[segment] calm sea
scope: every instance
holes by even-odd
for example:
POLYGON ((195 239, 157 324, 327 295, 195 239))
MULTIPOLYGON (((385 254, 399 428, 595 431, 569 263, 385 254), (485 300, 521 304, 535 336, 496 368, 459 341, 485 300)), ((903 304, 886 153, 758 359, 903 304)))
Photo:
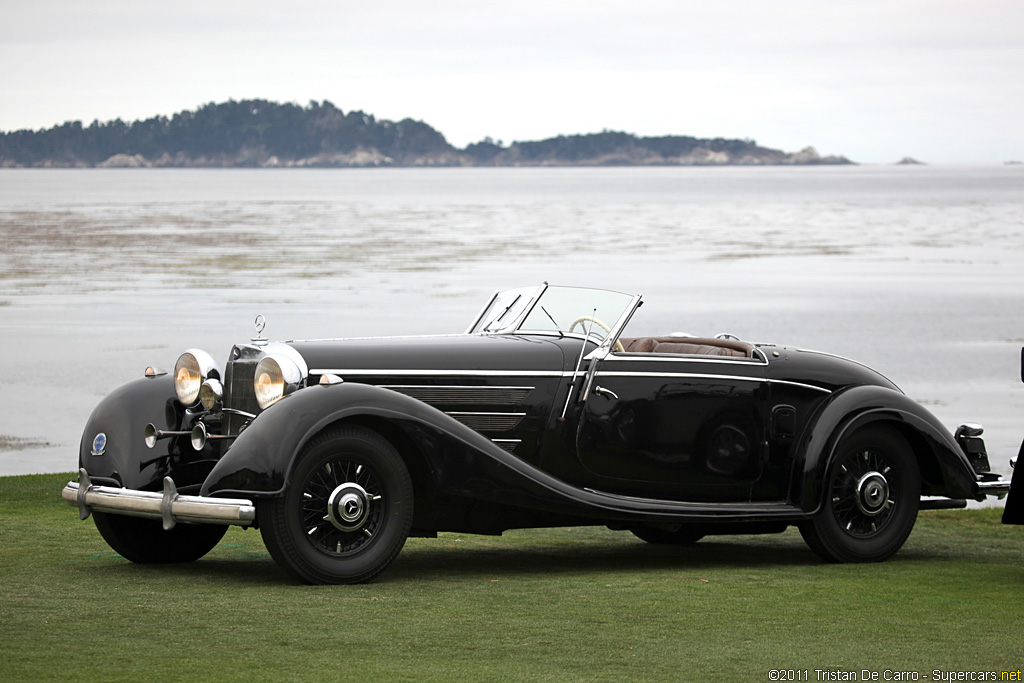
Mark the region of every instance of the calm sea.
POLYGON ((287 338, 461 332, 493 289, 541 282, 597 286, 644 294, 646 303, 631 327, 632 334, 731 332, 744 339, 822 349, 854 358, 879 369, 952 428, 964 420, 984 423, 992 463, 1004 473, 1024 434, 1024 387, 1020 379, 1020 354, 1024 339, 1024 167, 1020 166, 859 166, 814 168, 407 169, 339 170, 0 170, 0 475, 74 470, 82 427, 95 404, 115 387, 141 374, 148 363, 170 368, 181 351, 196 345, 224 358, 231 344, 251 337, 256 314, 267 316, 269 337, 287 338))

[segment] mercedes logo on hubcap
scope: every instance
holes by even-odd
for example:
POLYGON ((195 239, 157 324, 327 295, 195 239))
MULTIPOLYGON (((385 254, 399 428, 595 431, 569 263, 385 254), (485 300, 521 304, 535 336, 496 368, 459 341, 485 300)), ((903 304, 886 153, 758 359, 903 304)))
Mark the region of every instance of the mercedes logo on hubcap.
POLYGON ((346 482, 336 487, 329 497, 325 519, 331 523, 337 529, 348 532, 355 531, 363 527, 369 517, 370 509, 370 497, 360 485, 352 482, 346 482))

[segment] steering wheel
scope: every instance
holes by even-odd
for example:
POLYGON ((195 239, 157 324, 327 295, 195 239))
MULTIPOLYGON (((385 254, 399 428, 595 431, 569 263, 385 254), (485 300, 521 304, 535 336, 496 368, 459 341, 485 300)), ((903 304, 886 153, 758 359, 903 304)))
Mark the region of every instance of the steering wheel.
MULTIPOLYGON (((569 327, 569 332, 572 332, 575 327, 587 321, 592 322, 603 328, 606 332, 611 333, 611 328, 603 322, 595 317, 589 316, 581 316, 572 321, 569 327)), ((617 339, 614 345, 614 350, 617 352, 624 352, 624 348, 620 341, 617 339)))

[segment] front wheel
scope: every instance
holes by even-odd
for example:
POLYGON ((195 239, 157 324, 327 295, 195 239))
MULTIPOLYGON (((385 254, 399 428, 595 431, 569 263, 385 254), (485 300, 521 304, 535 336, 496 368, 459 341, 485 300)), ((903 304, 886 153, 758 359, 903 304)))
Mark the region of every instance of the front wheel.
POLYGON ((392 445, 376 432, 359 427, 331 430, 314 438, 300 454, 284 494, 276 498, 260 500, 257 505, 261 532, 267 549, 278 564, 298 580, 310 584, 358 583, 370 580, 386 568, 402 549, 411 526, 413 511, 413 486, 405 464, 392 445))
POLYGON ((227 531, 227 525, 196 525, 180 523, 169 530, 163 530, 162 521, 107 513, 93 512, 93 517, 98 531, 112 549, 132 562, 143 564, 158 564, 192 562, 202 557, 215 547, 227 531))
POLYGON ((825 482, 826 497, 821 510, 812 519, 798 525, 802 536, 813 551, 825 560, 832 562, 877 562, 887 559, 900 549, 910 534, 915 523, 919 505, 921 482, 917 461, 905 439, 892 428, 878 426, 862 428, 840 442, 825 482))

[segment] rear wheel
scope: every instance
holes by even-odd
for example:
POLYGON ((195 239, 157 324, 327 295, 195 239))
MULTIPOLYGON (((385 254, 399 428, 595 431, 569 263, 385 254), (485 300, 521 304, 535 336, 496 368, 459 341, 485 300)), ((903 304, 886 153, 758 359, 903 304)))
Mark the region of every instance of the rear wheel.
POLYGON ((686 545, 695 543, 704 537, 704 534, 684 524, 660 524, 633 528, 629 529, 635 536, 648 543, 657 544, 686 545))
POLYGON ((179 523, 169 530, 163 530, 162 521, 107 513, 94 512, 92 516, 101 535, 111 548, 130 561, 143 564, 156 563, 175 563, 192 562, 202 557, 215 547, 227 531, 227 525, 196 525, 179 523))
POLYGON ((375 431, 357 427, 333 430, 315 437, 298 458, 287 489, 281 497, 258 501, 258 512, 261 532, 268 550, 277 563, 298 580, 312 584, 357 583, 370 580, 386 568, 403 547, 412 522, 413 504, 412 482, 404 463, 392 445, 375 431))
POLYGON ((887 559, 900 549, 911 532, 918 512, 921 484, 916 458, 904 438, 892 428, 877 426, 862 428, 840 442, 825 482, 826 497, 822 508, 815 517, 799 525, 802 536, 813 551, 829 562, 877 562, 887 559))

